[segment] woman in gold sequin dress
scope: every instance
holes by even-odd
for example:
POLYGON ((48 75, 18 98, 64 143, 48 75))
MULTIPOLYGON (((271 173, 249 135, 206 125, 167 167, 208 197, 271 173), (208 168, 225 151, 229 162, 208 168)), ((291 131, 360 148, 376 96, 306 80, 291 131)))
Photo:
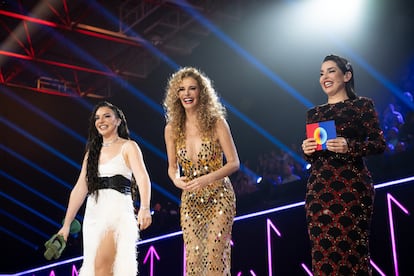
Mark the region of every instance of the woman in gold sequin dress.
POLYGON ((327 96, 328 102, 310 109, 307 113, 306 123, 315 123, 330 120, 335 120, 337 138, 326 141, 327 150, 315 151, 317 144, 314 138, 304 140, 302 146, 306 159, 312 164, 307 186, 305 209, 312 252, 312 269, 314 275, 371 275, 371 269, 369 261, 369 238, 371 218, 373 213, 374 191, 373 183, 370 173, 365 164, 363 158, 368 155, 382 153, 385 148, 385 141, 374 106, 373 102, 370 98, 356 96, 354 89, 354 79, 352 65, 345 59, 335 55, 328 55, 323 61, 320 73, 320 84, 327 96))
POLYGON ((223 275, 230 275, 231 253, 230 243, 233 220, 236 212, 235 197, 231 182, 228 177, 239 168, 239 159, 228 124, 225 119, 225 110, 218 97, 208 77, 195 68, 185 67, 174 73, 168 81, 164 103, 166 114, 167 124, 165 128, 165 140, 168 158, 168 174, 175 186, 182 190, 180 215, 186 254, 186 275, 206 276, 223 275))

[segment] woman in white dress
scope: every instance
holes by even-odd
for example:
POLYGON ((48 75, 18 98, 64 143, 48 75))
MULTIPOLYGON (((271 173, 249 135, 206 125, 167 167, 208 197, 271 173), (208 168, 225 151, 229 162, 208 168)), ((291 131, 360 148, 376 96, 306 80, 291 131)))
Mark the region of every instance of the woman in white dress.
POLYGON ((84 276, 136 276, 138 269, 136 243, 139 237, 139 231, 148 228, 152 221, 150 211, 151 185, 141 151, 136 142, 130 139, 129 132, 124 114, 119 108, 108 102, 102 102, 95 106, 90 118, 89 135, 82 167, 79 177, 70 195, 69 202, 63 226, 58 232, 66 241, 69 234, 71 224, 85 199, 87 200, 83 225, 83 236, 84 258, 79 275, 84 276), (130 190, 135 190, 137 186, 140 198, 140 207, 136 217, 130 190))

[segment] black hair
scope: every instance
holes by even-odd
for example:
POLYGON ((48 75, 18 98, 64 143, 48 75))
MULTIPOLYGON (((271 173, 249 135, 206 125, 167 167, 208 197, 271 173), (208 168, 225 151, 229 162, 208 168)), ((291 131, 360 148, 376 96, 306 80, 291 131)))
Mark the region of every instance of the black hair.
POLYGON ((356 95, 354 87, 354 74, 352 66, 350 62, 346 59, 342 57, 336 55, 330 54, 332 55, 327 55, 323 60, 323 62, 330 61, 332 61, 336 63, 338 67, 342 72, 344 74, 347 72, 351 72, 351 77, 349 81, 345 83, 345 87, 347 95, 350 99, 355 99, 356 95))

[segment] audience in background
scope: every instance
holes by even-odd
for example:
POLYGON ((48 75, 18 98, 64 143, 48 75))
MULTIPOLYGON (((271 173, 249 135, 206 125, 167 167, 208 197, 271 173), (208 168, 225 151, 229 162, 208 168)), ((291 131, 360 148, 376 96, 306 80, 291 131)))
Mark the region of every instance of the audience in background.
POLYGON ((412 109, 413 103, 413 97, 410 91, 406 91, 403 95, 404 97, 400 100, 396 100, 395 98, 391 98, 388 103, 382 114, 382 127, 384 131, 387 144, 386 153, 389 155, 406 151, 408 149, 412 149, 414 141, 413 139, 414 127, 414 110, 412 109))
POLYGON ((383 113, 383 130, 386 131, 390 128, 395 127, 399 130, 400 126, 404 124, 404 120, 403 116, 400 112, 395 109, 395 105, 391 103, 389 103, 383 113))
POLYGON ((236 194, 236 196, 240 197, 257 191, 258 189, 255 179, 244 172, 240 170, 235 173, 235 175, 233 183, 233 187, 236 194))
POLYGON ((385 131, 386 146, 387 145, 385 153, 390 153, 392 154, 397 152, 401 152, 405 150, 405 143, 402 141, 400 141, 399 130, 396 126, 389 128, 385 131))
POLYGON ((405 144, 406 145, 405 149, 413 149, 414 147, 414 111, 410 111, 406 113, 406 119, 404 124, 400 128, 399 136, 399 140, 405 144))
POLYGON ((282 180, 281 184, 284 184, 300 180, 301 178, 300 176, 295 174, 294 171, 294 165, 288 162, 282 162, 282 180))
POLYGON ((407 114, 407 113, 412 112, 411 108, 409 106, 414 104, 413 96, 411 92, 407 91, 403 93, 403 97, 401 101, 397 101, 399 102, 403 102, 401 104, 397 104, 396 109, 402 114, 405 119, 407 114))

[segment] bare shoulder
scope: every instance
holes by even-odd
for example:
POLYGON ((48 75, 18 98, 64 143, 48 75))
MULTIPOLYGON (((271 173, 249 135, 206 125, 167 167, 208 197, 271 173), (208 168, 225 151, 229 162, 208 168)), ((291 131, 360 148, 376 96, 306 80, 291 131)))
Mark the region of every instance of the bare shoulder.
POLYGON ((125 140, 124 146, 126 151, 129 152, 129 151, 133 151, 138 149, 139 151, 139 145, 133 140, 125 140))
POLYGON ((164 136, 169 138, 173 137, 174 129, 173 131, 173 126, 169 123, 167 123, 165 127, 164 134, 166 135, 164 136))
POLYGON ((216 126, 216 130, 219 131, 227 130, 229 129, 229 125, 225 118, 219 118, 218 120, 217 118, 216 126))
POLYGON ((172 132, 172 127, 171 123, 167 123, 165 127, 165 132, 170 132, 168 133, 172 132))

